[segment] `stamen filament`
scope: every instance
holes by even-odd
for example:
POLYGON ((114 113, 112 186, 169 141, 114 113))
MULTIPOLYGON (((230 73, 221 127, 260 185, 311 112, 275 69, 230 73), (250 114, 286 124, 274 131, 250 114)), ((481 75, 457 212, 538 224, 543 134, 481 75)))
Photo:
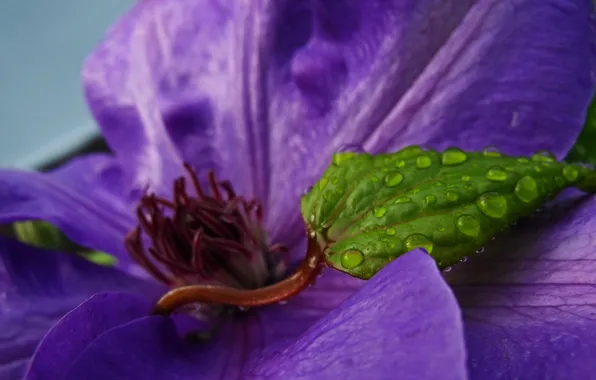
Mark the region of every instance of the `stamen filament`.
POLYGON ((153 310, 153 314, 167 316, 180 307, 193 303, 218 304, 242 307, 256 307, 275 303, 289 299, 303 290, 316 279, 323 267, 323 255, 315 239, 309 239, 306 257, 293 275, 273 285, 252 290, 248 290, 212 285, 195 285, 179 287, 168 292, 159 300, 153 310))

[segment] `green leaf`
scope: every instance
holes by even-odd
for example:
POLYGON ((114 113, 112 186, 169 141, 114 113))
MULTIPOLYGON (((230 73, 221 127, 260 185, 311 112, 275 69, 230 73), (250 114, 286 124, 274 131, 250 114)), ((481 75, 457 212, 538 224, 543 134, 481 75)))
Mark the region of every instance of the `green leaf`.
POLYGON ((66 249, 72 246, 68 238, 67 238, 55 227, 47 222, 31 220, 30 221, 18 222, 13 223, 13 229, 18 240, 29 245, 55 250, 66 249))
POLYGON ((496 234, 506 228, 518 218, 529 214, 564 188, 572 186, 591 192, 596 191, 596 173, 582 166, 557 162, 549 152, 539 152, 528 158, 504 156, 493 149, 487 149, 482 152, 464 152, 453 147, 442 152, 412 146, 395 153, 375 155, 348 152, 335 154, 330 165, 316 185, 301 199, 301 211, 310 233, 322 248, 329 265, 356 277, 368 279, 390 261, 417 247, 425 248, 441 268, 449 267, 472 254, 496 234))
POLYGON ((594 96, 588 110, 583 129, 575 144, 570 151, 565 159, 567 162, 582 162, 589 163, 596 166, 596 96, 594 96))
POLYGON ((58 228, 47 222, 34 220, 28 220, 30 221, 16 222, 12 224, 15 236, 18 240, 26 244, 51 250, 57 250, 67 252, 75 253, 96 264, 104 266, 112 266, 116 264, 117 260, 116 258, 106 253, 95 251, 91 251, 77 245, 62 233, 58 228))

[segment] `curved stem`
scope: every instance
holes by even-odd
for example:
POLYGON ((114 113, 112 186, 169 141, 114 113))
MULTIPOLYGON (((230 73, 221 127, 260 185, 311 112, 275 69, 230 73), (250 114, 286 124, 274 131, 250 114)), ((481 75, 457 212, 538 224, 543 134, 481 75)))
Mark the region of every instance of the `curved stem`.
POLYGON ((195 303, 219 304, 243 307, 251 307, 262 306, 279 302, 291 298, 303 290, 313 282, 322 269, 323 255, 315 239, 309 238, 306 257, 293 275, 273 285, 252 290, 246 290, 210 285, 195 285, 179 287, 170 291, 160 298, 153 310, 153 314, 162 315, 168 315, 178 308, 185 305, 195 303))

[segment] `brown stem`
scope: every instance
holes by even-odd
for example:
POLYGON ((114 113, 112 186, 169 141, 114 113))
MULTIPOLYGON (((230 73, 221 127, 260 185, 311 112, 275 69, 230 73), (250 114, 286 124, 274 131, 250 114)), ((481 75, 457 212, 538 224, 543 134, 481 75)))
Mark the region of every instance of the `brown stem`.
POLYGON ((188 304, 196 303, 219 304, 243 307, 256 307, 275 303, 289 299, 303 290, 313 282, 322 269, 323 255, 315 239, 309 239, 306 257, 293 275, 273 285, 252 290, 246 290, 210 285, 195 285, 179 287, 170 291, 160 298, 153 310, 153 314, 166 316, 172 313, 175 309, 188 304))

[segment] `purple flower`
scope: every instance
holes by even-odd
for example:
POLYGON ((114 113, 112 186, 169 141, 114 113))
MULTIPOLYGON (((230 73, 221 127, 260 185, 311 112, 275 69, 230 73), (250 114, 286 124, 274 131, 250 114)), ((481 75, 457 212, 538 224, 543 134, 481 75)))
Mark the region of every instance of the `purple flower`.
POLYGON ((143 0, 122 18, 84 64, 86 98, 116 156, 94 155, 78 159, 49 174, 0 170, 0 223, 37 218, 51 222, 79 244, 114 254, 118 268, 100 268, 67 254, 39 250, 2 238, 0 242, 0 377, 12 379, 22 374, 36 345, 47 332, 30 365, 26 379, 333 379, 428 379, 589 378, 596 368, 590 364, 596 351, 596 322, 593 309, 596 278, 596 201, 570 193, 539 218, 521 223, 493 243, 484 254, 447 274, 457 299, 430 258, 420 251, 408 252, 366 283, 327 269, 317 283, 288 302, 215 317, 220 327, 201 343, 184 340, 179 332, 190 322, 184 319, 149 315, 155 300, 166 290, 136 264, 124 247, 125 236, 138 224, 134 210, 146 187, 169 200, 173 197, 172 184, 186 161, 197 168, 200 179, 210 167, 233 184, 238 194, 262 201, 267 242, 288 245, 292 264, 305 254, 305 239, 299 208, 299 196, 321 173, 333 152, 350 143, 372 152, 391 151, 414 143, 440 148, 452 145, 474 150, 493 143, 509 154, 525 154, 547 148, 562 158, 578 136, 593 88, 594 53, 591 0, 483 0, 255 1, 143 0))

